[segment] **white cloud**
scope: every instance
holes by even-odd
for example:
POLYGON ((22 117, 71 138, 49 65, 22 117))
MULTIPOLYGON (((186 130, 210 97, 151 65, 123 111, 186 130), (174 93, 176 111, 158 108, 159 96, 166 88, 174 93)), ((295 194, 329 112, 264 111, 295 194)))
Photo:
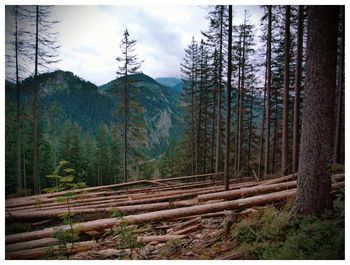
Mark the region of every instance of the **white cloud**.
MULTIPOLYGON (((56 67, 64 70, 71 71, 77 75, 98 85, 108 82, 116 77, 117 64, 115 58, 120 55, 119 45, 125 28, 128 28, 131 38, 137 40, 136 51, 140 60, 144 60, 141 70, 152 77, 173 76, 180 77, 180 64, 184 55, 184 48, 190 43, 193 35, 199 41, 201 37, 201 30, 206 30, 208 25, 206 17, 208 12, 208 6, 157 6, 149 5, 145 6, 54 6, 52 17, 59 20, 56 29, 60 34, 60 41, 61 47, 59 52, 61 60, 56 67)), ((242 23, 245 6, 235 6, 234 23, 242 23)), ((251 21, 258 23, 261 16, 257 6, 249 6, 248 9, 252 10, 251 21)))

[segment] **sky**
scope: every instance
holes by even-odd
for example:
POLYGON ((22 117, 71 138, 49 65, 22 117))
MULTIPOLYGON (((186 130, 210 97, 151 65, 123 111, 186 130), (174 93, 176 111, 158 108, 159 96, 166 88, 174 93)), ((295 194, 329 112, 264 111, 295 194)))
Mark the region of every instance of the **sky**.
MULTIPOLYGON (((144 73, 154 78, 161 77, 181 77, 180 67, 186 46, 190 43, 193 35, 199 41, 201 37, 201 31, 207 30, 209 22, 206 18, 208 11, 208 6, 156 6, 124 6, 81 6, 53 6, 52 18, 59 21, 55 29, 59 34, 60 47, 59 52, 61 61, 54 67, 71 72, 97 85, 102 85, 116 78, 117 63, 115 59, 122 54, 119 46, 126 27, 130 34, 130 38, 136 40, 136 52, 139 59, 144 61, 140 70, 144 73)), ((244 10, 248 10, 252 22, 258 25, 263 11, 257 6, 234 6, 233 24, 243 23, 244 10)))

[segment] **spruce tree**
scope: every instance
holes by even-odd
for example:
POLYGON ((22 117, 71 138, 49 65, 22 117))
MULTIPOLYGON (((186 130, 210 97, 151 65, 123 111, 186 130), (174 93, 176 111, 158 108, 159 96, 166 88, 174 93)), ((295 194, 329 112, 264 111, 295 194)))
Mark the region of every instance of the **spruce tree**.
POLYGON ((117 72, 117 76, 122 77, 122 88, 119 95, 121 97, 119 114, 122 112, 123 118, 123 151, 124 155, 123 172, 124 182, 128 182, 128 157, 130 153, 145 144, 145 127, 143 119, 143 108, 136 98, 137 92, 137 88, 135 84, 132 80, 131 75, 136 73, 140 69, 141 65, 135 53, 136 40, 130 39, 128 30, 126 29, 123 34, 123 38, 120 45, 122 56, 116 58, 119 65, 117 72))

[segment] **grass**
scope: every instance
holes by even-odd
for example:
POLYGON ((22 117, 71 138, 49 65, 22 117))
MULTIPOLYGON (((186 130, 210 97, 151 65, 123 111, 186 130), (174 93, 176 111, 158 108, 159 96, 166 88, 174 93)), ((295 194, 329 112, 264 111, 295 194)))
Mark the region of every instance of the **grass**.
POLYGON ((282 209, 271 206, 260 208, 257 213, 253 213, 245 217, 238 223, 231 227, 231 235, 237 242, 239 251, 243 251, 245 254, 244 259, 313 259, 317 260, 324 259, 345 259, 345 234, 344 193, 339 193, 335 201, 333 210, 328 210, 317 216, 294 216, 288 215, 292 205, 291 202, 286 203, 282 209))

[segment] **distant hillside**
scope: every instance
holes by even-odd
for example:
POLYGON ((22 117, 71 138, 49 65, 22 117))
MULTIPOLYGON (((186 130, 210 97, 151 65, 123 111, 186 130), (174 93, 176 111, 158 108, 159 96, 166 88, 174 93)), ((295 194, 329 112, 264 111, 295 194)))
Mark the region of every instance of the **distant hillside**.
MULTIPOLYGON (((160 84, 150 77, 144 74, 135 74, 130 77, 135 84, 139 89, 140 92, 137 98, 144 108, 149 139, 149 142, 153 149, 159 148, 159 139, 158 135, 160 126, 164 128, 168 133, 169 137, 180 137, 182 134, 182 126, 180 125, 182 121, 182 111, 179 106, 180 101, 178 93, 169 87, 160 84)), ((122 89, 123 87, 122 77, 109 82, 99 87, 100 90, 112 97, 116 94, 117 90, 122 89)), ((152 154, 157 151, 152 149, 152 154)))
POLYGON ((158 83, 162 84, 162 85, 170 87, 175 92, 179 95, 181 94, 183 87, 183 83, 181 79, 173 77, 160 77, 155 79, 158 83))
MULTIPOLYGON (((81 127, 83 133, 95 134, 100 124, 104 123, 108 125, 117 120, 112 114, 116 109, 118 101, 115 95, 117 90, 122 89, 122 79, 120 78, 107 83, 99 87, 92 83, 84 80, 70 72, 60 70, 50 73, 41 74, 39 80, 40 84, 41 106, 42 110, 46 109, 54 103, 58 106, 59 111, 58 116, 59 123, 63 126, 63 122, 67 119, 78 123, 81 127)), ((170 88, 160 84, 150 77, 143 74, 137 74, 130 77, 140 89, 138 98, 145 110, 145 120, 147 128, 150 155, 156 158, 159 154, 159 139, 158 132, 159 126, 163 126, 170 137, 180 137, 182 134, 182 117, 178 94, 170 88)), ((22 101, 30 100, 30 84, 33 78, 29 78, 23 81, 22 88, 22 101)), ((6 81, 6 100, 15 101, 15 88, 14 84, 6 81)))

